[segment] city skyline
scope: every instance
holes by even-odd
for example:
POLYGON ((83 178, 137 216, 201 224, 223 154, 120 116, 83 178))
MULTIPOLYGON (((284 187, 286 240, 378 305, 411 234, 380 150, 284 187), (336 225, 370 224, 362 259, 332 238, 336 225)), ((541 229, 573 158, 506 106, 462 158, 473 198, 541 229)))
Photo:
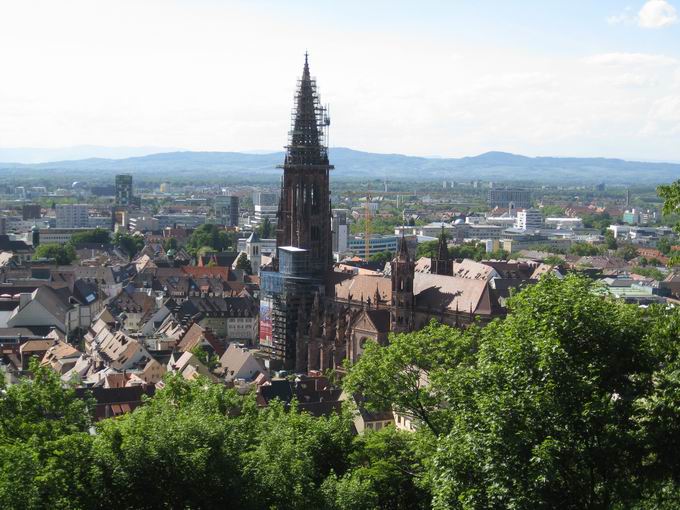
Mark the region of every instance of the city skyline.
POLYGON ((64 4, 3 2, 0 41, 8 49, 0 92, 0 147, 146 146, 219 151, 282 150, 293 82, 305 50, 309 51, 313 71, 323 77, 319 87, 333 119, 329 145, 373 152, 460 157, 496 150, 528 155, 617 157, 634 160, 680 161, 680 59, 677 2, 653 0, 574 6, 566 2, 523 2, 510 6, 495 1, 476 6, 427 2, 419 7, 408 3, 359 5, 353 2, 322 7, 303 0, 289 4, 203 1, 195 2, 88 3, 75 1, 64 4))

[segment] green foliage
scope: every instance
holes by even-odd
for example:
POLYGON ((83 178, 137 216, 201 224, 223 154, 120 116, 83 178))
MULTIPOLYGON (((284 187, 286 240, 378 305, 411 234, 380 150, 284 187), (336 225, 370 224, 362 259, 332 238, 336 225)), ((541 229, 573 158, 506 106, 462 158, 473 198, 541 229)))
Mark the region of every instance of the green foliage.
POLYGON ((114 244, 126 252, 131 259, 140 251, 142 250, 145 244, 144 236, 125 233, 119 231, 114 234, 112 241, 114 244))
POLYGON ((209 247, 211 251, 215 251, 219 252, 228 250, 235 247, 235 237, 216 225, 212 224, 206 224, 199 227, 193 231, 186 245, 187 249, 192 255, 196 255, 199 250, 204 247, 209 247))
POLYGON ((379 431, 369 432, 355 438, 353 450, 349 458, 353 468, 340 478, 331 476, 324 483, 323 490, 333 496, 326 498, 335 502, 331 507, 339 510, 372 509, 425 509, 430 508, 429 496, 426 490, 420 486, 424 468, 420 460, 415 436, 407 432, 398 431, 393 427, 386 427, 379 431))
POLYGON ((388 251, 378 253, 374 254, 369 257, 369 262, 374 262, 383 265, 393 259, 393 253, 388 251))
POLYGON ((23 379, 17 384, 4 388, 0 387, 0 508, 76 508, 87 507, 92 504, 90 489, 86 481, 91 459, 90 455, 91 439, 87 432, 92 422, 92 401, 75 398, 73 389, 63 387, 58 375, 47 367, 42 367, 35 358, 30 364, 33 380, 23 379))
POLYGON ((163 243, 163 249, 167 251, 171 249, 177 250, 178 246, 178 244, 177 239, 173 237, 168 237, 170 238, 165 239, 163 243))
POLYGON ((437 252, 438 242, 436 239, 431 241, 427 241, 417 244, 416 254, 416 258, 427 257, 431 258, 436 256, 437 252))
POLYGON ((219 358, 216 354, 209 352, 200 345, 198 345, 189 351, 197 357, 200 362, 207 367, 211 371, 215 369, 219 366, 219 358))
POLYGON ((368 342, 358 363, 352 367, 344 382, 344 387, 349 394, 362 394, 367 400, 366 408, 375 411, 393 407, 398 411, 413 415, 435 433, 441 433, 449 427, 450 414, 440 392, 427 383, 442 376, 440 367, 455 367, 456 371, 450 375, 455 378, 463 377, 474 363, 474 357, 479 331, 474 328, 462 331, 433 322, 418 332, 391 336, 389 347, 383 347, 373 342, 368 342))
POLYGON ((680 493, 674 483, 680 470, 680 417, 672 408, 680 404, 680 366, 679 357, 680 311, 664 308, 642 309, 599 296, 592 282, 574 275, 561 280, 548 276, 509 300, 510 315, 480 330, 475 328, 461 332, 433 324, 422 332, 393 336, 388 347, 369 346, 345 380, 348 391, 360 391, 379 408, 391 406, 415 417, 422 425, 416 434, 425 444, 421 482, 428 486, 434 508, 622 508, 626 507, 671 508, 680 493), (651 496, 655 505, 647 505, 651 496))
POLYGON ((627 261, 631 260, 637 257, 638 252, 636 247, 632 244, 629 243, 622 245, 617 249, 616 254, 617 256, 622 258, 627 261))
POLYGON ((252 266, 250 261, 245 253, 241 253, 238 258, 236 262, 236 268, 242 270, 248 274, 252 274, 252 266))
MULTIPOLYGON (((657 188, 657 193, 663 200, 663 213, 667 216, 675 216, 680 210, 680 180, 678 180, 668 185, 662 185, 657 188)), ((680 252, 672 252, 669 248, 668 253, 672 256, 668 264, 671 267, 680 265, 680 252)), ((675 224, 674 229, 676 232, 680 233, 680 222, 675 224)))
POLYGON ((559 266, 563 264, 565 259, 557 255, 552 255, 547 257, 542 261, 546 264, 553 266, 559 266))
POLYGON ((672 244, 670 240, 666 237, 663 237, 657 241, 656 247, 662 254, 668 256, 671 252, 672 248, 672 244))
POLYGON ((62 244, 52 243, 48 243, 46 244, 42 244, 37 247, 33 255, 33 259, 53 259, 57 265, 67 265, 76 259, 76 251, 71 243, 62 244))
POLYGON ((616 238, 614 234, 611 230, 607 230, 604 235, 605 241, 605 246, 610 250, 615 250, 618 248, 618 244, 616 238))
POLYGON ((268 217, 265 217, 261 224, 259 225, 258 230, 258 235, 263 239, 270 239, 273 233, 273 228, 271 223, 268 217))
MULTIPOLYGON (((394 234, 395 227, 403 225, 403 219, 401 214, 392 214, 387 216, 379 215, 374 215, 371 219, 371 234, 385 235, 394 234)), ((350 229, 352 234, 358 235, 365 233, 365 222, 363 217, 354 223, 352 223, 350 229)))
POLYGON ((631 273, 651 278, 655 280, 660 281, 665 278, 665 274, 661 271, 655 267, 635 267, 630 270, 631 273))
POLYGON ((72 235, 70 242, 73 246, 77 247, 82 244, 89 243, 108 244, 111 240, 109 231, 99 228, 97 228, 92 230, 76 233, 72 235))
POLYGON ((583 223, 584 227, 588 228, 592 228, 599 229, 604 234, 608 227, 612 224, 613 220, 608 212, 604 212, 602 213, 587 213, 582 216, 583 223))
POLYGON ((350 410, 319 419, 277 401, 261 410, 253 393, 242 397, 224 386, 201 379, 189 382, 178 375, 167 375, 163 389, 135 412, 98 423, 95 436, 87 433, 91 423, 91 403, 79 400, 48 368, 31 365, 35 380, 0 389, 0 508, 119 508, 352 509, 471 509, 630 508, 643 510, 676 508, 680 498, 680 310, 656 305, 644 309, 605 297, 594 282, 571 274, 562 280, 549 275, 509 299, 509 315, 484 327, 453 328, 433 322, 420 331, 391 336, 387 347, 368 342, 362 355, 343 380, 346 392, 366 397, 368 410, 394 409, 413 418, 418 427, 412 434, 389 428, 354 437, 350 410))
POLYGON ((555 205, 547 205, 541 208, 541 212, 544 218, 551 217, 564 217, 565 211, 563 207, 555 205))
POLYGON ((596 246, 586 242, 576 242, 571 245, 570 249, 570 253, 580 256, 594 256, 600 254, 600 249, 596 246))
POLYGON ((668 185, 660 185, 657 189, 657 193, 663 200, 663 213, 666 215, 670 215, 680 211, 680 180, 678 180, 668 185))

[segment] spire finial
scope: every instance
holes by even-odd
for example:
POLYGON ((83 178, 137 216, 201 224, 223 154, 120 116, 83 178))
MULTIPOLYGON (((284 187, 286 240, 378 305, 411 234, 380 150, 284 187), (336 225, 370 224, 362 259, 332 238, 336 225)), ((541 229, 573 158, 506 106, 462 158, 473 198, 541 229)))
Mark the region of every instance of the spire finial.
POLYGON ((309 67, 308 60, 308 53, 309 52, 305 51, 305 60, 303 70, 303 79, 307 79, 307 81, 310 77, 309 67))

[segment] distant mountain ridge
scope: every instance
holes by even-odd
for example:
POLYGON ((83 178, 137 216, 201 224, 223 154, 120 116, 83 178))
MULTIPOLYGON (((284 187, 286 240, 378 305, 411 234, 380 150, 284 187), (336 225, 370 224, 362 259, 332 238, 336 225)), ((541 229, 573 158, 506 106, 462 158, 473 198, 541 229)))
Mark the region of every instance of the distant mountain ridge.
MULTIPOLYGON (((393 154, 382 154, 358 151, 346 148, 330 148, 330 158, 335 167, 333 179, 362 180, 372 179, 409 180, 469 181, 476 179, 504 182, 514 181, 571 184, 603 182, 613 184, 656 184, 680 179, 680 164, 625 161, 620 159, 592 158, 530 157, 502 152, 489 152, 476 156, 457 158, 431 158, 393 154)), ((0 163, 0 176, 20 173, 28 175, 49 170, 62 175, 71 174, 75 175, 94 174, 101 178, 106 174, 126 172, 145 178, 194 177, 198 180, 219 179, 265 180, 276 179, 281 175, 281 170, 276 168, 284 159, 284 152, 263 153, 210 152, 179 151, 146 155, 121 159, 94 158, 30 164, 12 163, 0 163)))
POLYGON ((179 149, 164 147, 112 147, 88 145, 55 148, 0 148, 0 162, 15 162, 27 164, 32 164, 55 161, 68 161, 95 158, 120 159, 174 151, 179 149))

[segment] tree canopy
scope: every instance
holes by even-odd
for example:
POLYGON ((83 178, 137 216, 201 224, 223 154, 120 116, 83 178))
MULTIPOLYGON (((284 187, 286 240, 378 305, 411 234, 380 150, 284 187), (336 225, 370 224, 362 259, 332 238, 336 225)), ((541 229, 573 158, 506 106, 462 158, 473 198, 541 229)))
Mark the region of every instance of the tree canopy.
POLYGON ((139 235, 131 234, 120 232, 116 232, 113 237, 113 243, 126 252, 131 259, 140 251, 143 249, 145 242, 143 236, 139 235))
POLYGON ((591 281, 573 275, 561 280, 548 276, 509 300, 509 316, 482 329, 472 327, 462 332, 433 324, 423 331, 394 337, 388 347, 370 346, 346 378, 347 391, 359 391, 376 406, 390 405, 424 424, 417 434, 428 439, 431 454, 419 459, 425 464, 422 482, 428 485, 434 508, 553 508, 672 507, 679 494, 674 482, 680 463, 672 457, 678 453, 680 439, 663 446, 662 436, 679 437, 680 416, 669 411, 680 402, 678 342, 680 335, 680 312, 656 306, 645 310, 600 296, 591 281))
POLYGON ((195 255, 202 247, 208 247, 213 251, 220 252, 235 248, 235 240, 233 236, 217 225, 211 224, 206 224, 200 226, 192 232, 186 246, 190 254, 195 255))
POLYGON ((34 250, 33 259, 53 259, 57 265, 67 265, 76 259, 76 251, 71 243, 62 244, 54 243, 47 243, 45 244, 41 244, 34 250))
POLYGON ((97 228, 92 230, 74 233, 71 237, 70 243, 77 247, 82 244, 89 243, 108 244, 111 240, 110 231, 101 228, 97 228))
POLYGON ((241 396, 222 385, 168 374, 163 388, 133 413, 92 424, 92 401, 77 399, 72 389, 47 368, 32 364, 33 379, 0 389, 0 508, 145 508, 326 509, 330 510, 395 509, 677 508, 680 498, 680 342, 680 310, 656 305, 643 309, 605 296, 594 282, 572 274, 561 280, 549 275, 508 299, 509 315, 483 327, 453 328, 433 322, 420 331, 392 336, 387 347, 368 342, 361 358, 349 370, 342 383, 347 394, 363 396, 368 410, 392 409, 417 424, 415 433, 388 428, 355 436, 350 409, 320 419, 276 401, 260 409, 253 394, 241 396))

